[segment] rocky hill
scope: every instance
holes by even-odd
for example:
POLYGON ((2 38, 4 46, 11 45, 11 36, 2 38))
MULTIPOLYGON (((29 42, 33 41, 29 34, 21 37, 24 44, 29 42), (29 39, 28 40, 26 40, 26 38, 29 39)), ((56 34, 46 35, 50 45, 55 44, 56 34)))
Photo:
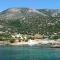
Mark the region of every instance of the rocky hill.
POLYGON ((9 8, 1 12, 0 13, 0 33, 5 33, 3 32, 7 33, 5 32, 12 33, 16 33, 14 32, 21 33, 29 33, 27 34, 35 33, 33 34, 38 33, 48 35, 50 35, 56 33, 60 33, 60 9, 37 9, 23 8, 9 8))

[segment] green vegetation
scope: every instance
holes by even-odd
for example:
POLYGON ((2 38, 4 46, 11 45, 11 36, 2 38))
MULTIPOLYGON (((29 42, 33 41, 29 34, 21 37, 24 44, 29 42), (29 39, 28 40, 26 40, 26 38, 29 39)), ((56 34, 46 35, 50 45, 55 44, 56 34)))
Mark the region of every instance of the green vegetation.
POLYGON ((5 41, 11 39, 11 35, 7 34, 3 33, 5 34, 0 34, 0 41, 3 41, 1 40, 5 41))
MULTIPOLYGON (((53 10, 48 10, 48 11, 45 9, 36 9, 38 10, 35 10, 39 12, 35 12, 33 9, 25 8, 16 8, 21 10, 17 10, 19 11, 16 13, 15 12, 13 13, 10 9, 4 10, 6 11, 1 12, 0 17, 0 22, 1 28, 0 26, 0 31, 2 31, 6 33, 6 30, 8 34, 7 35, 5 34, 2 36, 0 38, 4 38, 2 39, 6 38, 7 41, 10 37, 11 39, 11 36, 10 35, 14 33, 20 33, 24 35, 25 34, 30 35, 34 35, 38 33, 42 35, 48 36, 49 38, 56 39, 60 38, 60 34, 57 33, 59 33, 60 31, 60 16, 59 12, 60 10, 58 11, 57 9, 55 10, 51 9, 53 10), (56 33, 59 35, 56 36, 55 37, 54 33, 56 33), (53 14, 55 13, 58 15, 53 14), (53 37, 50 36, 54 35, 53 37), (58 12, 57 14, 57 10, 58 12), (29 12, 30 11, 32 12, 29 12)), ((30 38, 32 37, 27 37, 30 38)))

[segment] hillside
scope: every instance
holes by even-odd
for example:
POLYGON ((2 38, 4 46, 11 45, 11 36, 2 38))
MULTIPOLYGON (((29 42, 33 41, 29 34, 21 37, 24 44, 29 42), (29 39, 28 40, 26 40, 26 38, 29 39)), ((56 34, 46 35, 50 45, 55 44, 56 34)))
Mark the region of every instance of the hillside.
POLYGON ((16 33, 14 32, 20 33, 24 33, 22 34, 26 33, 29 34, 33 33, 34 34, 38 33, 46 35, 50 35, 55 34, 55 33, 60 34, 60 9, 37 9, 23 8, 9 8, 1 12, 0 13, 0 33, 6 32, 4 33, 8 32, 6 33, 16 33))

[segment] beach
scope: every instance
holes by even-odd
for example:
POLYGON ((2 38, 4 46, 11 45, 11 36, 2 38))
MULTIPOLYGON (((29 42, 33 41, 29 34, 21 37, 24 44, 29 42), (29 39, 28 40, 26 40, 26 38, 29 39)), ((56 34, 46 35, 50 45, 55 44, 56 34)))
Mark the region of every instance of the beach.
POLYGON ((60 41, 56 40, 57 41, 53 40, 43 39, 39 39, 31 40, 31 39, 26 42, 24 41, 19 42, 17 39, 14 43, 12 43, 8 41, 0 41, 0 45, 27 45, 31 46, 36 45, 45 45, 53 47, 60 47, 60 41))

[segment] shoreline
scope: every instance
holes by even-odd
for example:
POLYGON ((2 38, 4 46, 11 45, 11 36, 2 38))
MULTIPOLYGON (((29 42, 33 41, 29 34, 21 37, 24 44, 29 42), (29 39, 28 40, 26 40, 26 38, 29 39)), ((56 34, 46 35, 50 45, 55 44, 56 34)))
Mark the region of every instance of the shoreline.
POLYGON ((38 39, 40 40, 36 39, 38 40, 34 39, 36 40, 30 40, 27 42, 21 41, 23 42, 17 42, 11 43, 8 41, 0 41, 0 45, 10 45, 14 46, 15 45, 16 46, 20 46, 25 45, 32 46, 37 45, 38 46, 45 47, 56 48, 60 48, 60 41, 48 40, 44 40, 38 39))

